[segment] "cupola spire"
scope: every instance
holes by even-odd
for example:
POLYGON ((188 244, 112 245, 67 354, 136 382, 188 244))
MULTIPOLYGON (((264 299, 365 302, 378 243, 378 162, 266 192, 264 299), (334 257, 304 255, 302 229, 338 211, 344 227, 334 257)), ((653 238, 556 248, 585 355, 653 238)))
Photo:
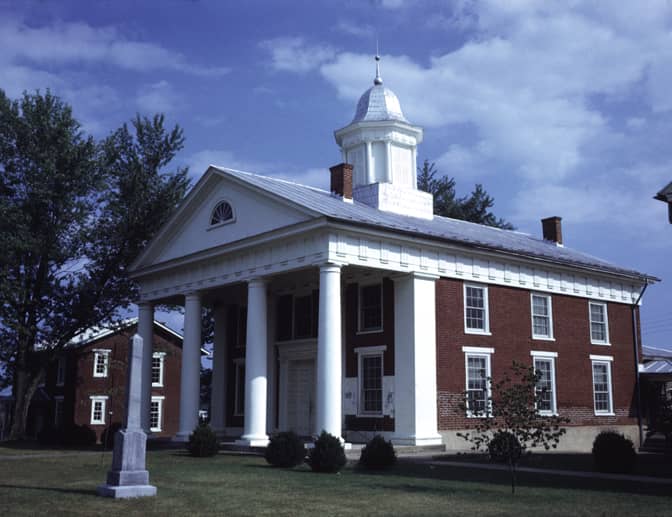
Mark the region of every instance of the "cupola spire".
POLYGON ((376 75, 374 79, 374 85, 382 85, 383 83, 382 77, 380 75, 380 55, 376 54, 375 58, 376 64, 376 75))

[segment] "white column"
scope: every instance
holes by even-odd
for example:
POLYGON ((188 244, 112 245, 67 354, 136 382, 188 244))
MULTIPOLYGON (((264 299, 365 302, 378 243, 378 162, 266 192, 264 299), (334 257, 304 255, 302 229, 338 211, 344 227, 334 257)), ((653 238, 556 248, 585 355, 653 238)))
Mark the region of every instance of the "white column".
POLYGON ((138 334, 141 336, 143 344, 142 353, 142 359, 141 404, 140 408, 141 412, 141 419, 143 432, 150 434, 150 424, 149 420, 150 414, 151 391, 152 354, 154 309, 151 303, 143 302, 138 305, 138 334))
POLYGON ((244 433, 239 442, 252 446, 265 446, 268 442, 268 436, 266 431, 267 407, 267 298, 265 281, 261 279, 252 279, 248 283, 247 333, 246 344, 245 379, 245 400, 244 433))
POLYGON ((342 433, 342 400, 341 325, 341 265, 326 264, 320 267, 319 308, 317 360, 317 408, 316 431, 319 433, 324 430, 331 434, 340 438, 342 433))
POLYGON ((417 189, 417 149, 414 145, 411 149, 411 170, 412 186, 417 189))
POLYGON ((391 142, 386 140, 385 145, 386 167, 386 182, 391 183, 394 181, 392 167, 392 157, 391 142))
POLYGON ((442 440, 437 428, 437 412, 435 298, 435 281, 437 277, 414 273, 394 279, 395 321, 395 430, 393 442, 398 444, 419 445, 441 444, 442 440))
POLYGON ((191 433, 198 424, 198 417, 200 393, 200 359, 201 337, 201 301, 199 293, 188 293, 185 298, 184 333, 182 354, 180 400, 179 429, 175 440, 186 441, 191 433))
POLYGON ((213 365, 211 389, 211 415, 210 422, 211 426, 216 433, 223 434, 225 426, 226 404, 226 381, 227 347, 226 337, 227 331, 227 316, 228 306, 224 305, 218 305, 213 309, 214 325, 213 352, 213 365))
POLYGON ((371 184, 375 182, 375 171, 373 165, 372 143, 368 140, 366 143, 366 158, 365 156, 366 164, 366 172, 367 184, 371 184))

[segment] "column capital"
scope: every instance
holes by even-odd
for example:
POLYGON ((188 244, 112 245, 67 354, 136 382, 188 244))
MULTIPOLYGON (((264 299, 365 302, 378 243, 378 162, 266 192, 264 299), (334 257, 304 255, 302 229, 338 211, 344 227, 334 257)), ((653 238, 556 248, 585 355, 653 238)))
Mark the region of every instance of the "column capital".
POLYGON ((255 277, 251 278, 247 281, 248 285, 249 288, 258 287, 265 287, 268 282, 268 278, 260 276, 259 277, 255 277))
POLYGON ((347 264, 334 261, 323 263, 318 265, 320 272, 339 272, 347 264))
POLYGON ((138 301, 137 304, 139 311, 149 310, 153 310, 154 306, 153 302, 147 301, 138 301))
POLYGON ((183 293, 183 294, 185 298, 185 301, 196 300, 200 301, 201 297, 201 293, 198 291, 189 291, 185 293, 183 293))
POLYGON ((411 278, 415 279, 432 280, 437 280, 441 277, 438 275, 422 272, 411 272, 407 273, 403 273, 395 275, 388 277, 394 282, 402 281, 411 278))

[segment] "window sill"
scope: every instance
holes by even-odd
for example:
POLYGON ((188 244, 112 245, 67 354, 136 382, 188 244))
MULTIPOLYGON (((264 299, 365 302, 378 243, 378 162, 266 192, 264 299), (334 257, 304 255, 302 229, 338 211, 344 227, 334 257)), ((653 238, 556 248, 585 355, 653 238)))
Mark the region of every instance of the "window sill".
POLYGON ((605 342, 591 341, 591 345, 602 346, 611 346, 611 343, 609 342, 605 342))
POLYGON ((490 415, 485 414, 481 415, 476 415, 468 413, 466 414, 466 418, 475 419, 482 419, 487 418, 492 416, 490 415))
POLYGON ((381 413, 358 413, 355 417, 362 418, 384 418, 385 415, 381 413))
POLYGON ((225 221, 220 222, 213 225, 209 225, 206 229, 206 231, 208 231, 216 229, 226 225, 234 223, 237 220, 234 218, 232 218, 225 221))
POLYGON ((163 430, 160 428, 150 428, 150 431, 153 432, 160 432, 163 430))
POLYGON ((91 422, 90 425, 105 425, 105 422, 91 422))
POLYGON ((533 334, 532 338, 533 340, 546 341, 554 342, 557 340, 553 337, 537 336, 535 336, 533 334))
POLYGON ((378 329, 366 330, 358 330, 356 333, 356 335, 361 335, 374 334, 381 333, 385 330, 382 328, 378 329))
POLYGON ((594 415, 599 417, 600 416, 616 416, 616 414, 612 412, 595 412, 594 415))
POLYGON ((162 388, 164 387, 163 383, 152 383, 152 388, 162 388))
POLYGON ((489 331, 482 331, 470 329, 465 329, 465 334, 475 335, 490 336, 493 334, 489 331))
POLYGON ((556 411, 546 411, 544 412, 538 411, 538 415, 542 417, 552 417, 559 416, 559 413, 556 411))

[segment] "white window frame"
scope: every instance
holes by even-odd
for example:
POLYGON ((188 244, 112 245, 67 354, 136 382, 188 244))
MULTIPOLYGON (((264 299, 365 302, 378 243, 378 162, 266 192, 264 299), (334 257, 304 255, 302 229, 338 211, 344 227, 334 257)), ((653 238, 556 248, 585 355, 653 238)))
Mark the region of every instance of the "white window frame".
MULTIPOLYGON (((554 337, 553 320, 552 298, 551 295, 533 292, 532 291, 530 298, 531 317, 532 339, 538 340, 555 341, 554 337), (535 329, 534 320, 535 316, 534 309, 534 297, 545 298, 547 302, 548 313, 546 316, 548 320, 549 335, 539 334, 535 333, 535 329)), ((541 315, 535 315, 542 317, 541 315)))
POLYGON ((491 388, 492 366, 491 356, 495 352, 494 348, 486 347, 479 347, 463 346, 462 350, 465 355, 464 361, 465 371, 465 394, 469 391, 468 361, 470 357, 485 358, 486 374, 486 405, 488 406, 483 414, 474 414, 469 407, 468 395, 466 398, 465 396, 466 416, 469 418, 485 418, 491 411, 491 388))
POLYGON ((613 382, 612 369, 613 357, 611 356, 597 355, 590 355, 591 365, 592 387, 594 403, 594 412, 595 416, 615 416, 613 401, 613 389, 614 391, 613 382), (606 365, 607 378, 608 394, 609 408, 606 410, 597 410, 596 405, 595 380, 595 375, 594 366, 597 364, 601 364, 606 365))
POLYGON ((163 387, 164 379, 164 368, 166 352, 154 352, 152 356, 152 377, 153 379, 154 366, 153 362, 157 357, 160 361, 159 366, 159 381, 157 382, 152 381, 152 387, 163 387))
POLYGON ((93 377, 100 378, 106 378, 108 375, 109 366, 111 350, 109 349, 93 349, 94 354, 93 367, 93 377), (98 357, 104 357, 104 372, 98 372, 98 357))
POLYGON ((91 406, 90 425, 106 425, 106 408, 107 404, 108 396, 90 396, 91 406), (94 419, 96 403, 101 402, 101 420, 94 419))
POLYGON ((376 282, 369 282, 358 285, 358 293, 357 316, 358 321, 357 326, 357 334, 361 334, 380 333, 384 331, 384 306, 383 283, 381 280, 376 282), (376 328, 364 329, 362 326, 362 289, 374 286, 380 286, 380 327, 376 328))
POLYGON ((591 344, 597 345, 610 346, 609 328, 608 319, 608 308, 606 303, 602 302, 594 301, 590 300, 588 304, 589 320, 589 329, 591 344), (603 307, 604 321, 603 323, 605 331, 605 340, 597 340, 593 338, 592 327, 593 324, 591 307, 594 305, 603 307))
POLYGON ((551 404, 551 410, 538 410, 538 414, 544 416, 549 416, 558 415, 557 398, 556 364, 556 359, 558 356, 557 352, 537 351, 531 351, 530 354, 532 358, 533 367, 536 373, 536 360, 545 361, 549 361, 551 366, 550 370, 552 391, 551 404))
POLYGON ((55 428, 62 428, 64 423, 63 421, 59 422, 58 420, 59 408, 60 405, 61 409, 61 416, 64 417, 64 396, 54 396, 54 419, 53 423, 55 428))
POLYGON ((162 432, 163 403, 165 397, 163 396, 151 396, 150 413, 150 431, 155 432, 162 432), (152 408, 151 404, 155 403, 159 404, 158 405, 158 426, 151 427, 151 420, 152 408))
POLYGON ((236 212, 232 203, 227 199, 222 198, 217 201, 210 212, 210 215, 208 219, 208 225, 207 230, 215 229, 228 224, 234 223, 236 220, 236 212), (224 203, 228 204, 231 210, 231 218, 219 222, 212 225, 212 218, 215 212, 219 205, 224 203))
POLYGON ((244 416, 245 410, 245 401, 244 398, 242 402, 243 408, 238 407, 239 403, 238 404, 239 398, 240 374, 241 370, 243 373, 242 382, 245 383, 246 382, 245 375, 245 358, 238 358, 234 360, 234 391, 233 412, 233 416, 239 417, 244 416))
POLYGON ((387 346, 377 346, 359 347, 354 350, 358 357, 358 392, 357 415, 364 417, 384 417, 384 356, 387 346), (363 359, 372 357, 380 357, 381 363, 381 407, 380 411, 364 411, 364 400, 363 391, 364 387, 363 368, 363 359))
POLYGON ((66 357, 59 357, 57 361, 56 374, 56 386, 62 386, 65 384, 66 370, 66 357))
POLYGON ((464 283, 463 288, 463 304, 464 312, 463 316, 464 326, 464 332, 467 334, 491 335, 489 321, 489 299, 488 286, 480 284, 464 283), (468 327, 467 318, 467 289, 470 288, 479 289, 483 290, 483 295, 484 305, 483 309, 484 313, 484 328, 482 329, 472 328, 468 327))

